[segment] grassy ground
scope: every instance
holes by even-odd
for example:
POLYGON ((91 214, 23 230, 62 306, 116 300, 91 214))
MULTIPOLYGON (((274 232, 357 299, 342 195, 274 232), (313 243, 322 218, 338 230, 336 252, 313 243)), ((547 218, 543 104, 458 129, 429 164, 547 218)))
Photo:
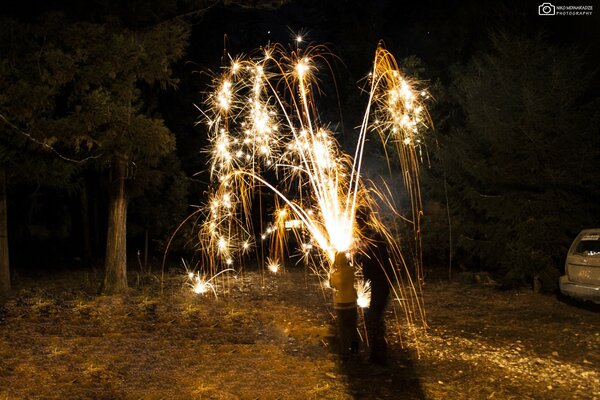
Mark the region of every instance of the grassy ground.
POLYGON ((0 303, 0 399, 429 399, 600 399, 600 313, 566 304, 550 296, 535 295, 527 291, 499 291, 492 288, 445 282, 429 284, 424 288, 429 330, 419 332, 419 344, 401 339, 390 307, 388 315, 389 368, 374 367, 364 361, 365 355, 343 363, 335 353, 328 302, 315 278, 298 269, 264 279, 252 271, 229 281, 228 292, 218 297, 193 295, 178 274, 168 275, 162 296, 159 281, 154 276, 132 277, 130 292, 122 295, 106 296, 96 294, 98 277, 81 272, 17 282, 15 291, 0 303))

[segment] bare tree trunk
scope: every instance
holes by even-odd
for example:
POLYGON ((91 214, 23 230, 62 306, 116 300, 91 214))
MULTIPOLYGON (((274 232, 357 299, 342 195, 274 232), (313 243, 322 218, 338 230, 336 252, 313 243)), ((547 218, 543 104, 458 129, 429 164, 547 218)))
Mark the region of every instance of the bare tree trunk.
POLYGON ((94 177, 92 185, 88 186, 88 199, 90 203, 91 209, 91 226, 90 226, 92 237, 92 257, 98 257, 102 250, 101 238, 102 236, 101 228, 99 207, 100 199, 99 191, 97 188, 98 184, 97 177, 94 177))
POLYGON ((7 204, 6 181, 6 177, 4 168, 0 167, 0 294, 7 293, 11 288, 10 276, 9 255, 7 224, 7 204))
POLYGON ((113 171, 110 192, 106 251, 105 270, 105 275, 103 288, 103 292, 108 293, 120 292, 127 289, 126 244, 126 230, 127 200, 125 184, 126 174, 126 161, 121 158, 117 158, 113 163, 113 171))
POLYGON ((143 264, 144 268, 144 272, 148 273, 150 272, 148 268, 148 258, 149 238, 149 230, 147 226, 145 229, 144 249, 144 262, 143 264))
POLYGON ((90 227, 89 209, 88 192, 88 186, 87 182, 84 177, 83 186, 80 195, 81 208, 82 218, 83 252, 83 260, 86 266, 87 265, 91 264, 92 260, 91 234, 90 227))

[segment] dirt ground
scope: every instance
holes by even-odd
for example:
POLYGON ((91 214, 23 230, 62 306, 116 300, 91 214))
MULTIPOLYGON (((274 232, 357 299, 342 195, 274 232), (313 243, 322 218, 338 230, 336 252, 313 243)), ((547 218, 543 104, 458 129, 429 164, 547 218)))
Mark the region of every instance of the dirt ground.
POLYGON ((451 282, 428 282, 424 292, 429 329, 418 331, 419 343, 401 338, 403 326, 397 326, 391 306, 387 315, 390 364, 385 368, 368 364, 364 350, 356 359, 344 362, 336 355, 330 308, 316 278, 299 268, 263 278, 259 272, 247 272, 235 278, 231 277, 217 299, 212 294, 201 296, 191 292, 180 275, 169 273, 162 296, 158 276, 131 274, 131 291, 122 295, 98 295, 99 277, 89 273, 80 272, 18 280, 11 296, 0 301, 0 399, 600 399, 600 314, 595 310, 568 305, 551 296, 536 295, 528 291, 500 291, 494 288, 451 282))

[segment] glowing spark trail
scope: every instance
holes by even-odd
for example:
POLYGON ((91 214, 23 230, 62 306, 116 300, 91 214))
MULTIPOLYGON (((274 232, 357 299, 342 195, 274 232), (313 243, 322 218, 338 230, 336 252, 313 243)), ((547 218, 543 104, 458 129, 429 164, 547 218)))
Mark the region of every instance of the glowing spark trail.
MULTIPOLYGON (((273 253, 267 260, 266 267, 274 273, 280 269, 289 235, 296 235, 300 256, 326 280, 336 254, 342 252, 351 254, 360 251, 360 243, 368 240, 354 222, 357 209, 367 210, 371 227, 385 238, 393 255, 394 276, 389 278, 398 282, 394 290, 396 298, 408 299, 403 305, 408 323, 413 323, 413 308, 424 318, 420 297, 420 220, 422 212, 419 178, 419 167, 423 130, 428 128, 430 121, 424 103, 430 95, 401 74, 394 57, 381 46, 377 49, 368 81, 368 101, 353 157, 343 152, 328 125, 321 122, 314 95, 319 92, 316 77, 322 65, 329 65, 327 49, 321 46, 300 47, 304 38, 297 36, 295 50, 287 50, 281 45, 268 45, 254 56, 231 58, 231 62, 214 81, 214 92, 208 96, 203 115, 210 134, 210 171, 214 183, 204 212, 205 218, 199 233, 200 247, 210 268, 210 280, 195 274, 192 280, 194 290, 200 293, 209 290, 216 292, 209 282, 225 270, 231 270, 254 245, 252 206, 253 197, 260 187, 272 192, 278 200, 273 223, 262 229, 258 242, 269 243, 273 253), (417 255, 412 272, 405 263, 394 233, 383 224, 375 210, 375 199, 383 199, 386 204, 393 203, 384 193, 363 180, 361 174, 365 144, 368 134, 378 134, 387 155, 389 149, 384 144, 391 144, 398 157, 406 191, 409 195, 411 207, 410 218, 414 230, 413 253, 417 255)), ((370 300, 370 283, 356 282, 361 307, 367 306, 370 300)))
POLYGON ((371 289, 369 281, 357 280, 355 287, 357 291, 358 298, 357 299, 357 305, 362 308, 369 308, 371 301, 371 289))
POLYGON ((235 269, 227 269, 220 272, 209 278, 204 274, 201 275, 200 272, 188 272, 188 284, 192 289, 193 292, 197 294, 204 294, 210 291, 214 294, 215 298, 217 297, 217 292, 215 286, 212 281, 220 275, 226 272, 233 271, 235 269))

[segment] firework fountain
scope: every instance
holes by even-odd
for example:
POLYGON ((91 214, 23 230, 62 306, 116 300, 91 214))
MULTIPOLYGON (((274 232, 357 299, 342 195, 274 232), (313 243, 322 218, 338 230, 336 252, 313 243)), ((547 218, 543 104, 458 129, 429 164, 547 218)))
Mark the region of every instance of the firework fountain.
POLYGON ((329 64, 332 56, 325 47, 310 45, 302 49, 297 41, 296 47, 289 50, 280 45, 270 45, 247 57, 230 57, 228 64, 213 81, 214 90, 200 109, 210 132, 209 163, 213 185, 202 213, 199 234, 203 271, 189 274, 194 290, 216 292, 211 280, 226 270, 237 269, 244 254, 257 246, 253 232, 261 230, 259 242, 268 244, 269 257, 261 263, 274 273, 281 268, 290 233, 296 235, 297 253, 322 279, 325 286, 334 281, 345 282, 346 289, 336 288, 333 295, 353 302, 368 307, 369 283, 361 280, 360 265, 352 265, 353 254, 361 251, 360 243, 369 242, 356 222, 357 209, 366 216, 365 223, 385 237, 392 255, 389 261, 396 276, 392 277, 394 296, 412 327, 416 320, 424 321, 420 289, 421 274, 420 255, 420 221, 422 210, 419 186, 420 134, 430 123, 423 103, 429 96, 402 75, 393 56, 380 45, 376 52, 372 70, 366 80, 367 105, 359 131, 354 156, 344 153, 335 139, 334 133, 320 120, 315 97, 318 92, 317 73, 329 64), (380 138, 387 155, 391 148, 398 157, 405 189, 409 196, 411 207, 408 217, 413 228, 414 261, 408 266, 395 236, 381 221, 375 205, 394 203, 385 193, 361 178, 365 143, 370 134, 380 138), (252 212, 263 213, 261 200, 255 197, 264 190, 274 193, 277 207, 267 226, 253 227, 252 212), (293 229, 286 229, 288 222, 293 229))

